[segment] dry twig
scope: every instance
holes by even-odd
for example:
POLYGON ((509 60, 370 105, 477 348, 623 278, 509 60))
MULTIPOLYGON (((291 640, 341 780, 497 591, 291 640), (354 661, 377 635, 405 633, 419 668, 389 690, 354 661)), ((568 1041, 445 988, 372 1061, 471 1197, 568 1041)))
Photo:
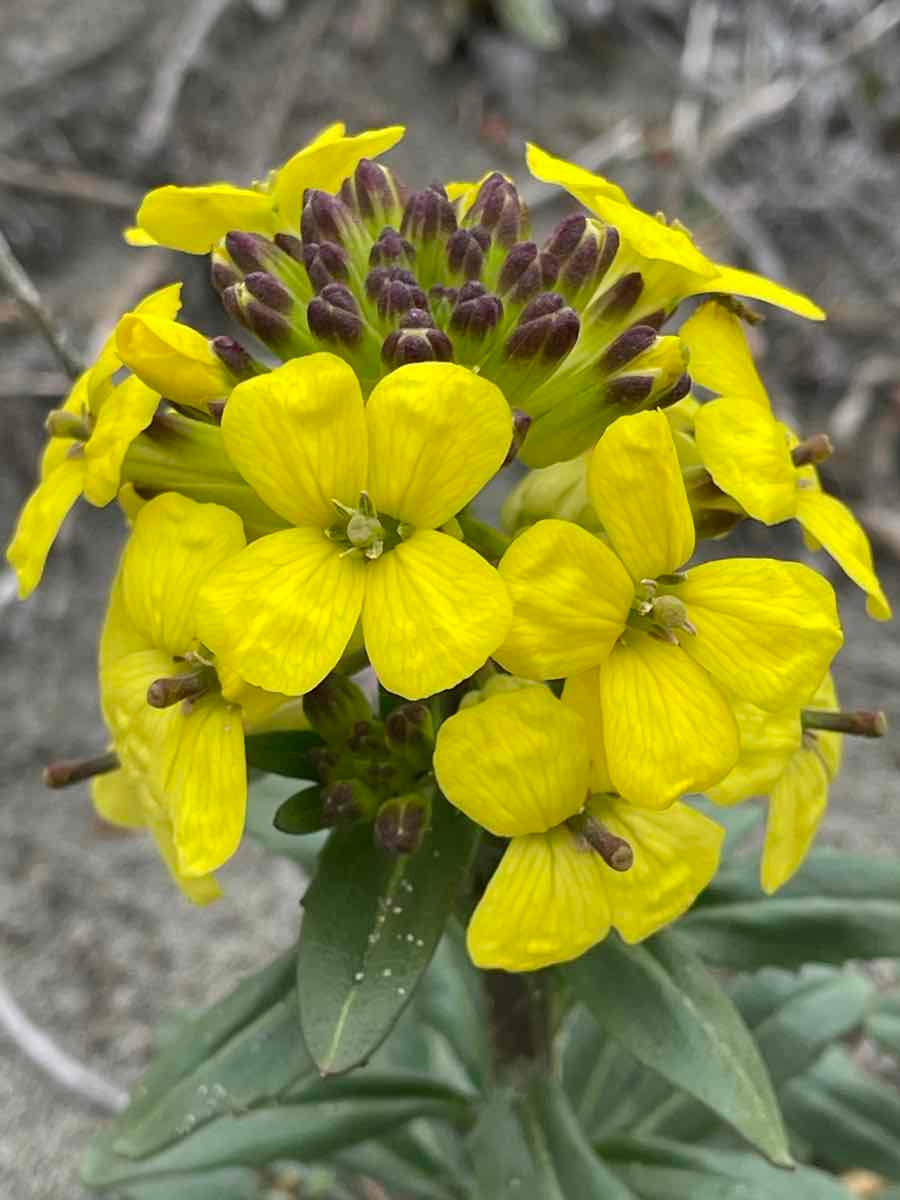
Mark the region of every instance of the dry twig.
POLYGON ((22 265, 17 259, 4 235, 0 231, 0 278, 7 286, 13 295, 41 332, 71 379, 77 378, 83 368, 70 348, 64 335, 58 328, 35 286, 22 265))
POLYGON ((106 178, 81 169, 44 165, 0 155, 0 187, 53 196, 58 196, 130 212, 135 209, 143 194, 127 182, 106 178))
POLYGON ((127 1094, 71 1056, 60 1047, 45 1033, 32 1023, 0 981, 0 1025, 19 1049, 49 1077, 66 1089, 81 1096, 92 1104, 111 1113, 119 1113, 127 1104, 127 1094))

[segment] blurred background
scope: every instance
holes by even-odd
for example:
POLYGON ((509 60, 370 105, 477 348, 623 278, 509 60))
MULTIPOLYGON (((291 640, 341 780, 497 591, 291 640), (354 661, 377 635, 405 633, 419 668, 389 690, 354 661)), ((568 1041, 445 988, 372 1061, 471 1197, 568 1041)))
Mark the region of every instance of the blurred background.
MULTIPOLYGON (((155 0, 4 0, 0 8, 0 228, 79 354, 89 359, 120 314, 153 287, 184 277, 187 319, 213 336, 229 326, 206 282, 206 260, 126 246, 120 235, 146 188, 166 182, 248 181, 286 158, 324 125, 342 118, 352 130, 398 122, 409 132, 387 161, 412 186, 500 169, 520 179, 539 235, 567 211, 565 201, 524 176, 523 143, 527 138, 617 180, 642 207, 682 219, 710 255, 772 276, 812 295, 830 314, 824 327, 772 311, 753 335, 774 405, 806 434, 827 430, 837 449, 823 471, 830 489, 852 504, 871 533, 887 591, 896 604, 900 569, 900 2, 893 0, 502 0, 155 0)), ((206 1004, 294 939, 301 882, 295 866, 247 844, 225 872, 227 898, 209 910, 193 910, 173 892, 148 840, 113 831, 93 818, 85 787, 58 794, 42 790, 39 769, 48 759, 102 750, 94 665, 97 634, 123 528, 118 512, 79 506, 56 545, 41 590, 21 606, 10 571, 0 569, 0 772, 0 1016, 10 1017, 9 997, 64 1048, 119 1088, 128 1088, 147 1060, 160 1024, 177 1010, 206 1004)), ((77 1198, 77 1161, 103 1110, 59 1088, 30 1064, 0 1026, 0 1194, 16 1200, 77 1198)), ((0 402, 3 424, 0 517, 4 543, 35 475, 45 413, 67 392, 66 375, 0 282, 0 402)), ((846 767, 833 792, 826 837, 877 853, 900 849, 898 751, 892 738, 848 748, 846 767)), ((885 707, 897 728, 900 643, 895 629, 869 622, 856 591, 838 582, 848 637, 836 671, 844 706, 885 707)), ((758 526, 741 534, 756 554, 775 546, 800 558, 804 547, 758 526)))

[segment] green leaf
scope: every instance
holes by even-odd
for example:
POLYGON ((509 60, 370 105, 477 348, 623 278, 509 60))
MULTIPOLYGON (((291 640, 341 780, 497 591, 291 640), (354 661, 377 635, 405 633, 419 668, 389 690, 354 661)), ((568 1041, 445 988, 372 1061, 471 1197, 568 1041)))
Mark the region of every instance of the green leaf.
POLYGON ((267 773, 314 781, 318 780, 319 776, 309 752, 325 746, 322 736, 312 730, 282 730, 248 735, 245 739, 247 766, 267 773))
POLYGON ((535 1075, 532 1081, 525 1107, 525 1124, 537 1170, 539 1189, 535 1194, 546 1200, 568 1200, 576 1197, 580 1200, 635 1200, 635 1193, 617 1178, 594 1152, 561 1087, 556 1081, 535 1075))
POLYGON ((895 1180, 900 1179, 900 1093, 893 1087, 864 1073, 841 1047, 831 1047, 806 1075, 792 1081, 781 1093, 786 1120, 813 1146, 817 1158, 830 1167, 841 1170, 864 1167, 895 1180))
POLYGON ((392 858, 374 848, 370 826, 334 832, 322 853, 316 876, 306 895, 298 962, 298 986, 301 1022, 306 1043, 323 1074, 342 1073, 365 1061, 385 1038, 410 999, 435 950, 473 856, 480 831, 437 793, 432 808, 432 824, 417 854, 392 858))
POLYGON ((325 828, 321 786, 313 785, 295 792, 279 805, 273 819, 274 828, 282 833, 293 836, 313 833, 325 828))
POLYGON ((610 937, 581 958, 561 969, 580 1001, 588 1007, 598 1024, 641 1062, 712 1109, 773 1161, 784 1164, 791 1162, 785 1132, 770 1080, 750 1034, 730 1000, 709 974, 685 940, 669 930, 638 946, 627 946, 617 937, 610 937))
POLYGON ((472 1084, 481 1090, 485 1087, 490 1066, 490 1048, 488 1038, 488 1020, 481 977, 469 958, 465 944, 465 935, 456 921, 451 920, 416 994, 416 1011, 422 1021, 441 1035, 463 1065, 472 1084))
POLYGON ((515 1103, 515 1097, 511 1090, 499 1089, 491 1095, 483 1106, 477 1124, 468 1138, 466 1147, 474 1172, 473 1200, 524 1200, 528 1197, 543 1197, 538 1188, 536 1169, 515 1103))
MULTIPOLYGON (((725 829, 726 834, 721 856, 723 864, 728 862, 744 848, 751 833, 759 827, 765 815, 765 810, 761 803, 746 802, 739 805, 729 806, 717 805, 703 795, 691 795, 683 798, 693 807, 725 829)), ((757 869, 755 856, 753 862, 754 876, 757 869)))
POLYGON ((866 1033, 878 1043, 882 1048, 896 1056, 900 1056, 900 990, 893 990, 879 996, 866 1022, 866 1033))
POLYGON ((274 827, 275 816, 280 806, 298 790, 295 780, 268 774, 252 781, 249 790, 246 823, 246 833, 269 851, 294 860, 307 874, 312 872, 327 838, 327 833, 322 832, 301 837, 282 833, 274 827))
POLYGON ((238 1168, 230 1168, 202 1175, 189 1175, 169 1178, 163 1181, 138 1184, 127 1189, 124 1194, 127 1200, 172 1200, 176 1195, 179 1200, 263 1200, 263 1183, 256 1171, 238 1168))
POLYGON ((357 1145, 335 1156, 333 1161, 345 1170, 376 1180, 387 1188, 405 1195, 414 1195, 422 1200, 458 1200, 464 1193, 462 1185, 453 1178, 460 1174, 458 1162, 449 1164, 423 1152, 421 1144, 407 1136, 427 1126, 427 1122, 413 1122, 399 1133, 357 1145))
POLYGON ((833 1179, 809 1168, 783 1169, 771 1165, 755 1155, 688 1145, 657 1138, 605 1141, 600 1148, 606 1160, 641 1200, 847 1200, 847 1191, 833 1179))

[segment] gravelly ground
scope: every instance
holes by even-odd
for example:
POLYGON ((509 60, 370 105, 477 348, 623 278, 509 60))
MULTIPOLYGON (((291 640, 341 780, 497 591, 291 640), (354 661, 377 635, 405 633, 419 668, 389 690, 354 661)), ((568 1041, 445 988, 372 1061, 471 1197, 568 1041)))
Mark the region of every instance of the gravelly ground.
MULTIPOLYGON (((409 181, 477 175, 489 165, 518 170, 518 142, 526 133, 564 152, 636 112, 653 136, 668 118, 675 92, 657 51, 598 33, 578 40, 565 57, 542 59, 495 30, 484 30, 441 63, 430 63, 405 25, 389 22, 369 48, 357 27, 355 48, 333 36, 304 59, 300 4, 291 6, 283 24, 265 25, 242 5, 229 14, 187 78, 175 133, 150 162, 132 170, 126 156, 152 71, 169 52, 182 0, 162 0, 150 9, 136 0, 15 0, 0 7, 0 152, 83 165, 139 184, 259 173, 327 121, 342 115, 355 126, 408 119, 410 135, 395 160, 409 181), (296 98, 278 113, 280 90, 289 79, 296 98), (290 75, 298 62, 303 86, 290 75)), ((0 578, 0 975, 32 1018, 75 1055, 127 1088, 147 1060, 155 1027, 175 1010, 206 1004, 288 944, 295 935, 301 881, 293 866, 246 844, 225 873, 227 898, 209 910, 193 910, 173 893, 147 840, 104 829, 92 816, 85 788, 54 795, 41 788, 38 769, 49 758, 94 751, 103 745, 94 678, 95 641, 121 530, 115 513, 89 510, 69 524, 40 591, 25 607, 13 601, 7 574, 0 578)), ((96 342, 102 323, 134 297, 136 257, 117 240, 123 212, 0 188, 0 222, 81 344, 96 342)), ((75 1200, 77 1160, 99 1117, 46 1080, 0 1036, 0 1195, 11 1200, 75 1200)), ((849 744, 844 772, 834 790, 825 836, 874 853, 900 850, 897 742, 849 744)), ((819 418, 856 361, 853 322, 845 312, 846 328, 811 329, 777 318, 768 361, 802 418, 819 418)), ((848 639, 836 668, 846 706, 882 706, 900 722, 900 641, 894 628, 869 622, 853 589, 841 588, 848 639)), ((4 536, 31 481, 45 402, 11 398, 0 455, 0 529, 4 536)), ((784 232, 802 234, 812 219, 802 213, 772 213, 794 281, 843 304, 837 254, 818 253, 808 241, 785 247, 784 232)), ((0 297, 1 372, 48 370, 48 354, 0 297)), ((187 273, 191 316, 215 329, 200 264, 169 259, 163 270, 187 273)), ((627 183, 665 197, 666 157, 663 153, 627 168, 627 183)), ((833 469, 847 496, 856 495, 854 472, 867 468, 858 448, 833 469)), ((706 247, 729 251, 727 234, 706 212, 697 214, 706 247)), ((900 571, 886 563, 889 592, 900 599, 900 571)), ((761 552, 760 530, 748 532, 745 549, 761 552)))

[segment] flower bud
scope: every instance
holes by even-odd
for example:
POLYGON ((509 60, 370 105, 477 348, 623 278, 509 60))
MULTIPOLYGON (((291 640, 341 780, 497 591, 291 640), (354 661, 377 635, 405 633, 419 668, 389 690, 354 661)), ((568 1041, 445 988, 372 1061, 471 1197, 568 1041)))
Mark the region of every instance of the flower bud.
POLYGON ((374 833, 376 844, 391 855, 407 855, 415 853, 420 847, 430 821, 430 801, 423 793, 416 792, 391 799, 382 804, 375 819, 374 833))
POLYGON ((628 329, 612 342, 603 355, 600 361, 601 368, 610 373, 619 370, 654 344, 657 339, 657 331, 648 325, 638 324, 628 329))
POLYGON ((340 189, 340 199, 362 222, 373 236, 378 229, 400 221, 403 210, 403 190, 389 169, 369 159, 361 159, 350 179, 345 180, 340 189))
POLYGON ((529 472, 513 489, 504 503, 501 512, 501 522, 505 531, 511 535, 543 519, 554 518, 573 522, 595 532, 600 530, 601 524, 588 496, 586 480, 587 457, 579 457, 529 472))
POLYGON ((304 264, 315 292, 319 292, 330 283, 346 282, 349 277, 349 256, 346 250, 335 242, 313 243, 304 244, 302 250, 304 264))
POLYGON ((415 265, 416 252, 414 246, 395 229, 391 227, 384 227, 370 250, 369 261, 369 266, 405 266, 411 268, 415 265))
POLYGON ((470 225, 479 224, 489 231, 500 246, 510 248, 527 233, 528 225, 527 211, 518 194, 515 185, 498 172, 494 172, 483 182, 471 207, 465 215, 465 224, 470 225))
POLYGON ((539 249, 534 242, 521 242, 513 246, 508 253, 499 274, 497 289, 507 302, 523 304, 553 285, 559 273, 559 262, 553 255, 539 249))
POLYGON ((236 230, 228 233, 225 238, 225 248, 234 265, 244 274, 269 271, 272 269, 272 263, 278 254, 277 246, 263 235, 236 230))
POLYGON ((484 285, 475 281, 469 281, 460 288, 450 319, 450 326, 453 331, 474 339, 483 339, 497 326, 503 316, 503 304, 499 297, 490 293, 484 285))
POLYGON ((434 730, 431 712, 426 704, 418 702, 398 706, 385 718, 385 736, 389 749, 408 762, 418 771, 429 770, 434 743, 434 730))
POLYGON ((473 228, 459 228, 452 233, 447 240, 446 251, 448 272, 453 276, 461 277, 465 280, 475 280, 480 277, 484 264, 486 254, 490 246, 490 234, 480 226, 473 228))
POLYGON ((332 673, 303 697, 303 711, 312 728, 330 743, 344 743, 353 733, 358 723, 371 720, 372 715, 369 703, 361 689, 346 676, 332 673))
POLYGON ((449 338, 443 331, 435 328, 429 314, 414 308, 401 319, 400 327, 389 334, 382 345, 381 358, 392 369, 411 363, 429 361, 453 362, 453 347, 449 338), (421 325, 413 323, 419 315, 426 320, 421 325))
MULTIPOLYGON (((676 401, 670 397, 683 398, 690 389, 690 377, 684 372, 688 359, 687 349, 676 335, 654 335, 653 341, 649 343, 649 335, 639 334, 635 340, 647 340, 648 346, 637 354, 617 373, 605 378, 603 388, 607 401, 621 409, 631 413, 664 401, 670 405, 676 401)), ((608 350, 598 364, 600 371, 607 377, 607 360, 608 350)), ((615 341, 610 349, 615 351, 617 345, 615 341)))
POLYGON ((226 289, 240 282, 242 277, 241 273, 217 246, 212 253, 210 263, 211 283, 221 298, 226 289))
POLYGON ((328 825, 346 827, 372 818, 377 810, 377 800, 373 791, 367 784, 358 779, 336 781, 324 787, 322 793, 324 823, 328 825))
POLYGON ((365 287, 367 296, 374 301, 381 317, 388 320, 394 319, 413 309, 427 310, 427 296, 410 272, 400 267, 373 267, 366 276, 365 287))
POLYGON ((305 194, 301 218, 301 232, 304 243, 334 242, 347 247, 356 240, 353 212, 338 198, 318 189, 308 189, 305 194))
POLYGON ((504 348, 507 358, 522 362, 539 358, 543 361, 555 364, 563 359, 575 345, 580 331, 580 322, 577 314, 558 293, 546 292, 532 299, 522 312, 516 326, 507 340, 504 348))
POLYGON ((348 287, 338 284, 328 284, 318 296, 313 298, 307 306, 307 319, 310 331, 314 336, 323 340, 336 342, 349 346, 356 345, 362 340, 365 328, 356 299, 348 287))
POLYGON ((220 335, 210 340, 210 347, 219 358, 223 364, 237 380, 243 380, 261 372, 265 369, 254 360, 246 349, 234 338, 224 335, 220 335))
POLYGON ((283 232, 275 233, 274 242, 285 254, 298 263, 304 263, 304 244, 302 240, 294 235, 283 232))
POLYGON ((411 194, 405 206, 399 231, 416 246, 435 241, 453 233, 457 226, 456 214, 444 188, 438 184, 432 184, 428 188, 411 194))
POLYGON ((644 282, 640 272, 635 271, 622 276, 613 286, 592 302, 588 311, 589 319, 593 321, 609 321, 621 319, 634 307, 643 292, 644 282))
POLYGON ((205 408, 206 402, 229 394, 235 380, 207 338, 190 327, 164 317, 131 313, 122 317, 116 326, 115 341, 120 358, 149 388, 177 403, 205 408))
POLYGON ((619 235, 615 228, 587 218, 583 214, 575 213, 563 219, 556 227, 542 248, 560 264, 556 287, 570 301, 584 293, 593 293, 611 266, 619 247, 619 235))
POLYGON ((274 311, 289 314, 294 309, 294 300, 289 290, 275 276, 263 271, 248 273, 244 281, 245 287, 250 294, 261 303, 274 311))

